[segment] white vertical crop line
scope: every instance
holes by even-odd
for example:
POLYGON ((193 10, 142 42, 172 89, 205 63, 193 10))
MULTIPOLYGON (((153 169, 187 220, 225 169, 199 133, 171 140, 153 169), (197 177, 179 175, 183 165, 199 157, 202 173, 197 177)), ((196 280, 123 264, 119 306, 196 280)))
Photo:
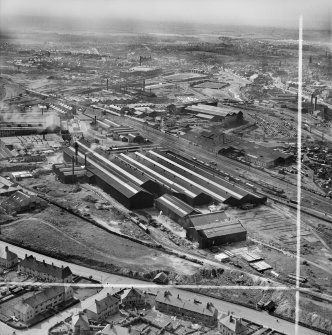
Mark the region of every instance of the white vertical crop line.
POLYGON ((297 228, 296 251, 296 281, 295 304, 295 335, 299 335, 299 314, 300 290, 299 292, 300 284, 300 268, 301 234, 301 176, 302 166, 301 162, 302 132, 302 72, 302 54, 303 32, 303 19, 302 14, 299 19, 299 48, 298 71, 298 120, 297 131, 298 135, 297 140, 297 168, 298 172, 297 177, 297 220, 296 224, 297 228))

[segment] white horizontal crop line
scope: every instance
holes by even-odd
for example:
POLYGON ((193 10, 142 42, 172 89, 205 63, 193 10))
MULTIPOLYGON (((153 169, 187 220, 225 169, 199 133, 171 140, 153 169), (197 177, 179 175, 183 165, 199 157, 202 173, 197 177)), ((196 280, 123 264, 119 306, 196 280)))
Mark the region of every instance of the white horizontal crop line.
POLYGON ((287 291, 296 291, 309 292, 313 291, 309 288, 296 288, 296 286, 270 286, 272 285, 264 286, 257 286, 235 285, 231 286, 225 285, 163 285, 151 283, 141 284, 131 283, 123 284, 101 283, 66 283, 44 282, 13 282, 7 281, 5 282, 0 282, 0 284, 13 285, 20 287, 28 286, 49 287, 80 287, 85 288, 92 287, 97 288, 95 287, 107 288, 105 287, 118 288, 149 288, 154 289, 167 288, 190 289, 206 289, 241 290, 264 290, 287 291))
POLYGON ((196 173, 189 169, 188 169, 181 165, 176 163, 171 160, 167 159, 166 157, 162 156, 155 152, 150 150, 149 153, 150 153, 172 164, 173 165, 178 167, 187 172, 211 184, 224 191, 233 195, 238 198, 242 198, 243 197, 239 194, 233 191, 228 188, 224 187, 221 185, 212 181, 211 180, 206 178, 201 175, 196 173))

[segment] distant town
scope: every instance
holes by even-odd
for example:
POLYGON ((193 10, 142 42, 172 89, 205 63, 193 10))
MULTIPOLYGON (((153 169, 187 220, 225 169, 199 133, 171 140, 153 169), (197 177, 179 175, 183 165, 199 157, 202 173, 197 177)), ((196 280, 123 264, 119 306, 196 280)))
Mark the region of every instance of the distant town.
POLYGON ((332 129, 332 54, 330 49, 312 38, 303 40, 303 80, 300 91, 298 80, 298 42, 297 31, 283 31, 275 35, 229 31, 207 34, 186 33, 180 26, 177 34, 122 33, 94 35, 53 31, 17 32, 16 39, 1 37, 0 85, 0 335, 218 335, 294 335, 296 288, 300 293, 299 335, 332 334, 332 129), (301 212, 300 270, 296 266, 298 229, 297 218, 298 204, 301 212), (302 147, 298 150, 299 135, 302 147))

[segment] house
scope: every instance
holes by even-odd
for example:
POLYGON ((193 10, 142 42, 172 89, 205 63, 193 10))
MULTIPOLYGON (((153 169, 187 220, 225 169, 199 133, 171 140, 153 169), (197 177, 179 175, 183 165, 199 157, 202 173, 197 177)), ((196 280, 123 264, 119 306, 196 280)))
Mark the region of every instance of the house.
POLYGON ((163 272, 158 273, 154 278, 153 281, 154 282, 158 284, 166 284, 168 283, 168 279, 167 275, 163 272))
POLYGON ((159 291, 159 292, 156 298, 156 302, 155 309, 163 313, 170 314, 178 316, 182 318, 186 318, 195 323, 201 323, 208 327, 212 327, 216 326, 217 322, 218 315, 218 311, 211 302, 203 302, 195 300, 193 301, 181 298, 179 294, 173 296, 170 291, 159 291))
POLYGON ((68 266, 64 267, 58 267, 53 264, 49 264, 44 261, 39 261, 34 257, 30 255, 30 256, 25 255, 25 257, 18 265, 18 271, 24 273, 34 276, 46 281, 68 283, 72 282, 72 272, 68 266))
POLYGON ((145 306, 145 298, 142 292, 134 288, 130 288, 132 289, 125 289, 121 295, 120 294, 121 300, 121 305, 122 305, 127 308, 140 308, 144 306, 145 306))
POLYGON ((220 318, 219 319, 218 327, 221 335, 247 335, 249 330, 248 328, 244 326, 241 319, 237 318, 236 318, 232 315, 228 315, 222 314, 220 318))
POLYGON ((96 334, 97 335, 139 335, 140 333, 136 330, 131 329, 130 325, 128 328, 120 326, 121 325, 113 325, 113 322, 112 324, 108 324, 105 328, 96 334))
POLYGON ((69 301, 73 298, 73 289, 70 287, 54 286, 56 287, 49 287, 29 297, 18 302, 13 308, 13 312, 14 316, 24 322, 29 322, 38 315, 45 312, 50 309, 53 309, 60 304, 69 301))
POLYGON ((90 335, 92 334, 87 316, 83 312, 79 312, 77 315, 73 315, 72 318, 72 329, 73 335, 90 335))
POLYGON ((14 253, 9 250, 8 246, 3 247, 5 246, 0 245, 0 267, 9 268, 11 268, 18 264, 18 258, 17 254, 14 253))
POLYGON ((17 191, 8 198, 1 203, 1 206, 8 214, 13 213, 19 213, 27 211, 34 210, 35 208, 39 208, 47 206, 47 202, 44 200, 35 195, 26 194, 21 191, 17 191))
POLYGON ((101 300, 95 300, 95 302, 90 306, 86 309, 84 311, 89 319, 100 322, 106 319, 111 315, 115 314, 119 311, 119 307, 120 301, 117 297, 108 293, 106 297, 101 300))

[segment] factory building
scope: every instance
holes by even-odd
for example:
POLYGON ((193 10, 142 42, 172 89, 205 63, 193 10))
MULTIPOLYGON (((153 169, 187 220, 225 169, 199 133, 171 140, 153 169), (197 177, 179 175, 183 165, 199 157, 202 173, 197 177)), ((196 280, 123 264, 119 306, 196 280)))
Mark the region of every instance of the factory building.
POLYGON ((53 166, 53 170, 55 174, 56 174, 60 181, 66 184, 74 184, 78 182, 83 183, 92 183, 93 176, 91 172, 87 171, 84 166, 75 165, 75 162, 70 163, 72 164, 67 164, 63 163, 59 164, 54 164, 53 166))
POLYGON ((247 142, 240 142, 236 147, 230 146, 225 147, 219 150, 219 154, 228 156, 230 155, 243 158, 247 162, 263 168, 272 168, 276 166, 281 166, 288 165, 294 162, 295 158, 293 154, 288 154, 259 145, 247 142))
POLYGON ((228 243, 232 243, 246 240, 247 232, 243 227, 239 220, 227 217, 224 212, 217 212, 213 213, 193 215, 188 217, 187 222, 187 231, 186 235, 188 239, 199 243, 199 248, 207 248, 228 243))
POLYGON ((162 212, 162 214, 167 216, 171 219, 180 224, 181 226, 185 227, 188 221, 186 220, 190 215, 199 214, 200 212, 179 199, 178 198, 168 194, 165 194, 155 200, 155 208, 162 212))
POLYGON ((242 123, 243 119, 243 114, 240 110, 238 113, 230 112, 226 109, 221 107, 208 105, 204 104, 198 104, 196 105, 192 105, 185 108, 185 111, 194 114, 198 117, 207 119, 211 121, 222 122, 229 124, 227 123, 242 123))
POLYGON ((135 154, 127 154, 121 153, 120 156, 127 162, 131 164, 157 182, 162 186, 164 193, 168 192, 192 206, 197 206, 207 204, 211 202, 211 197, 205 193, 200 189, 191 184, 185 181, 180 177, 173 174, 160 164, 156 162, 149 160, 148 157, 138 152, 133 153, 135 154))
POLYGON ((142 188, 137 184, 142 181, 118 167, 117 166, 100 155, 96 156, 97 152, 91 155, 91 151, 89 152, 87 147, 80 143, 79 146, 78 156, 76 156, 74 148, 67 148, 64 151, 64 159, 68 162, 72 162, 72 157, 75 161, 77 160, 81 165, 86 159, 86 170, 93 174, 91 181, 113 197, 119 202, 129 209, 147 208, 153 206, 153 195, 142 188))
MULTIPOLYGON (((172 152, 158 152, 149 150, 146 154, 150 160, 152 160, 156 166, 162 166, 165 171, 167 171, 177 178, 181 179, 185 183, 197 188, 216 201, 235 206, 239 206, 245 203, 260 204, 266 202, 266 198, 248 191, 233 183, 227 181, 217 175, 214 171, 210 171, 194 162, 172 152)), ((135 154, 142 156, 139 152, 135 154)))
POLYGON ((178 294, 174 295, 169 291, 159 291, 155 301, 156 301, 155 308, 159 311, 163 313, 179 316, 181 318, 188 319, 194 323, 201 323, 208 327, 212 327, 216 325, 218 318, 218 310, 209 302, 205 303, 194 300, 195 301, 188 300, 183 298, 178 294))
MULTIPOLYGON (((86 170, 94 175, 89 181, 100 186, 128 208, 146 208, 152 206, 154 198, 160 197, 166 193, 179 199, 186 203, 185 205, 169 199, 158 201, 158 205, 163 206, 177 220, 181 221, 182 214, 175 210, 175 207, 183 207, 185 211, 192 211, 192 207, 210 204, 215 201, 235 206, 239 206, 245 203, 259 204, 266 202, 266 197, 259 196, 221 178, 214 171, 210 171, 179 155, 169 152, 150 150, 143 153, 139 151, 131 152, 123 150, 109 159, 91 149, 86 142, 80 141, 78 145, 78 155, 76 156, 74 148, 64 148, 64 160, 70 164, 74 156, 74 174, 84 170, 80 165, 84 165, 86 170), (173 207, 166 204, 167 200, 173 202, 173 207)), ((54 167, 58 169, 64 168, 66 173, 73 173, 69 167, 54 167)))

